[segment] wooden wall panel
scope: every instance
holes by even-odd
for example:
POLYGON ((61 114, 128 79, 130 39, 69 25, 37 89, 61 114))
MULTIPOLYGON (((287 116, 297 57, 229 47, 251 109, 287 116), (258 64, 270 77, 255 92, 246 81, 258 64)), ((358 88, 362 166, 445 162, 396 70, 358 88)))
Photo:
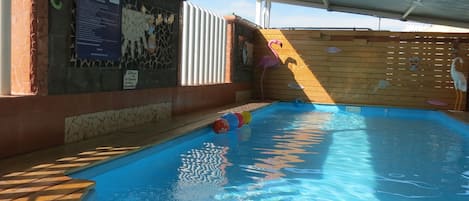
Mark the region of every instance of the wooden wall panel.
MULTIPOLYGON (((259 61, 262 56, 271 54, 267 47, 268 40, 277 39, 282 41, 283 48, 273 44, 274 49, 279 53, 281 63, 278 67, 267 70, 264 81, 265 98, 289 101, 300 98, 310 102, 379 105, 420 108, 453 109, 456 97, 450 73, 450 67, 453 56, 453 46, 458 50, 457 55, 464 59, 464 65, 457 65, 458 69, 468 76, 469 48, 469 34, 453 33, 412 33, 390 32, 360 31, 278 30, 260 30, 256 43, 255 60, 259 61), (418 57, 420 61, 416 70, 411 70, 410 58, 418 57), (428 104, 428 100, 439 100, 449 104, 446 106, 436 106, 428 104), (329 53, 328 48, 338 48, 338 53, 329 53), (379 87, 380 82, 388 82, 390 86, 379 87), (290 86, 300 84, 304 89, 295 89, 290 86)), ((259 90, 261 69, 257 67, 255 85, 259 90)), ((465 108, 466 96, 463 100, 463 108, 465 108)))

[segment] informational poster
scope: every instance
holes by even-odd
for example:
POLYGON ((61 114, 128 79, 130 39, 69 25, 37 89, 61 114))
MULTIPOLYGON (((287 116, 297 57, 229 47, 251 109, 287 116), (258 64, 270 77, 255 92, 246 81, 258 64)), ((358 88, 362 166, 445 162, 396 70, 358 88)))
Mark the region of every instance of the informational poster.
POLYGON ((116 61, 120 59, 121 55, 121 9, 120 0, 77 0, 76 19, 76 50, 78 58, 81 59, 109 60, 116 61))
POLYGON ((138 83, 138 70, 127 70, 125 74, 124 73, 123 82, 123 89, 135 89, 138 83))

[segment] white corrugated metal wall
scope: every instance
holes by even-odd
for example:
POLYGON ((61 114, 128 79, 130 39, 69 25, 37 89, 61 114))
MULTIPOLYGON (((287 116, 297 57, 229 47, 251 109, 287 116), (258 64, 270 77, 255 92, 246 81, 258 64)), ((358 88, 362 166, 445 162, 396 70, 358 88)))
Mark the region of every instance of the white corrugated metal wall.
POLYGON ((183 10, 182 51, 181 63, 180 84, 182 86, 188 86, 207 85, 225 83, 226 53, 226 20, 221 16, 219 16, 205 9, 199 7, 189 2, 185 1, 183 10))

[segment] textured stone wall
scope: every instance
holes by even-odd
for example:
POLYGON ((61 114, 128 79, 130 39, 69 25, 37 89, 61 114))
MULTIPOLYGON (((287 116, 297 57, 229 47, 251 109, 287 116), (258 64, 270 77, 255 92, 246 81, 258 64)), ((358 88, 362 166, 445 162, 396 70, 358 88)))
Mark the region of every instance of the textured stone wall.
POLYGON ((75 142, 105 134, 116 130, 154 121, 171 118, 171 102, 164 102, 166 103, 153 104, 144 106, 115 110, 92 113, 68 117, 65 118, 65 135, 64 142, 67 143, 75 142))

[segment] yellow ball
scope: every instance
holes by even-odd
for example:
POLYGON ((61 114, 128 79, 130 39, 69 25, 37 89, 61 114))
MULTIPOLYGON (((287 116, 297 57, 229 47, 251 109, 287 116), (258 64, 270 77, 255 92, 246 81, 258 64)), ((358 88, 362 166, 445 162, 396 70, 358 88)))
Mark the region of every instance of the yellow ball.
POLYGON ((248 111, 243 111, 241 114, 243 118, 243 120, 245 124, 249 124, 251 121, 252 117, 250 112, 248 111))

